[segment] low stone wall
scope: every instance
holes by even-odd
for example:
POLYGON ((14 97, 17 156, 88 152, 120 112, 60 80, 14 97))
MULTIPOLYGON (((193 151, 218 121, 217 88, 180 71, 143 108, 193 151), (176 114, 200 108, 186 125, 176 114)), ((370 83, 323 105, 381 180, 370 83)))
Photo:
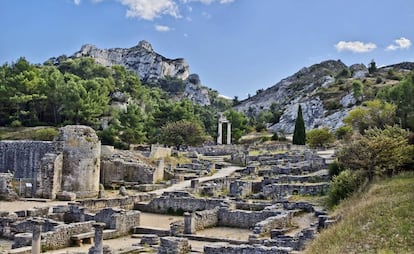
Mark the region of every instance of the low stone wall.
POLYGON ((118 236, 126 235, 130 232, 136 227, 140 225, 140 211, 127 211, 120 209, 106 208, 97 213, 94 217, 96 222, 102 222, 106 224, 105 228, 114 229, 116 230, 118 236))
MULTIPOLYGON (((196 231, 202 230, 206 228, 215 227, 218 223, 218 212, 219 208, 217 207, 214 209, 201 211, 195 212, 191 214, 191 222, 192 222, 194 226, 190 228, 192 228, 196 231)), ((187 228, 187 225, 185 225, 185 228, 187 228)))
POLYGON ((224 254, 222 253, 231 254, 286 254, 290 253, 292 249, 291 248, 277 247, 273 247, 246 245, 232 245, 224 244, 226 245, 217 246, 219 245, 213 246, 204 246, 204 254, 224 254))
POLYGON ((286 213, 275 216, 269 217, 266 219, 262 221, 257 223, 254 228, 253 231, 254 234, 263 235, 269 233, 273 229, 279 228, 283 228, 287 227, 290 223, 292 218, 291 213, 288 212, 286 213))
POLYGON ((71 245, 71 236, 82 233, 93 232, 93 225, 94 221, 86 221, 88 222, 83 222, 67 224, 63 224, 55 227, 54 231, 49 231, 42 234, 42 249, 47 250, 54 250, 72 246, 71 245))
POLYGON ((182 197, 171 195, 167 195, 151 200, 150 204, 136 204, 134 209, 146 212, 166 214, 169 213, 173 213, 192 212, 213 209, 218 206, 222 206, 227 201, 220 199, 200 199, 192 197, 182 197))
POLYGON ((99 211, 101 209, 109 207, 121 208, 127 210, 131 210, 133 209, 135 204, 143 201, 147 201, 151 199, 151 195, 147 194, 141 194, 139 195, 130 196, 124 197, 114 198, 92 199, 87 199, 76 201, 78 202, 80 206, 85 207, 88 211, 93 212, 99 211))
POLYGON ((188 242, 188 239, 184 238, 174 237, 164 237, 160 238, 160 246, 157 253, 160 254, 168 254, 172 253, 177 254, 186 254, 190 252, 191 251, 191 247, 188 242))
POLYGON ((232 227, 249 229, 254 227, 257 223, 266 219, 269 217, 280 215, 281 211, 255 211, 235 210, 231 210, 227 208, 220 208, 218 212, 218 226, 225 226, 232 227))
POLYGON ((297 184, 271 184, 263 186, 263 193, 265 197, 270 198, 275 198, 280 199, 285 197, 289 195, 297 194, 304 195, 318 195, 326 193, 330 184, 326 182, 320 183, 297 184))

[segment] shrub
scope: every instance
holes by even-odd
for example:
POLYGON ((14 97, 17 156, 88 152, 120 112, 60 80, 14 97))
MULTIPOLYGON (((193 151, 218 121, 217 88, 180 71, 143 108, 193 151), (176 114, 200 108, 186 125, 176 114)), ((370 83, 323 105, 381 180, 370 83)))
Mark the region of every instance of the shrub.
POLYGON ((319 129, 314 129, 307 132, 306 136, 306 140, 309 146, 313 148, 319 147, 323 147, 329 144, 334 142, 334 137, 327 127, 319 129))
POLYGON ((276 132, 272 135, 271 140, 274 141, 278 141, 279 139, 279 137, 277 133, 276 132))
POLYGON ((351 136, 353 132, 352 127, 347 125, 343 126, 342 126, 335 130, 335 136, 337 139, 341 139, 348 140, 351 136))
POLYGON ((58 131, 54 128, 48 127, 50 128, 45 128, 39 129, 34 131, 33 135, 33 139, 35 140, 42 141, 52 141, 58 135, 58 131))
POLYGON ((360 171, 352 171, 348 169, 339 173, 339 175, 335 176, 329 189, 328 194, 327 203, 330 208, 340 203, 340 201, 349 197, 356 191, 360 188, 365 181, 364 174, 360 171))
POLYGON ((335 160, 335 161, 328 165, 329 176, 333 177, 339 175, 341 171, 341 168, 337 160, 335 160))
POLYGON ((17 120, 15 120, 10 123, 10 127, 21 127, 22 125, 21 121, 17 120))

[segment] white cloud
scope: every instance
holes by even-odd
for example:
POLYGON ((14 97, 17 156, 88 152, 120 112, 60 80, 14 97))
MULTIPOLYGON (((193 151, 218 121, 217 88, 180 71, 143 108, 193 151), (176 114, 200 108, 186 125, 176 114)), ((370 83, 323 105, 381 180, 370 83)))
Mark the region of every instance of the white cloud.
POLYGON ((172 0, 117 0, 122 4, 128 7, 126 14, 127 17, 136 18, 141 18, 147 20, 152 20, 157 17, 161 15, 168 15, 172 16, 176 18, 181 18, 178 8, 177 4, 172 0))
POLYGON ((357 53, 364 53, 369 52, 377 48, 377 46, 373 43, 366 43, 359 41, 339 41, 335 46, 336 50, 339 52, 345 51, 349 51, 357 53))
POLYGON ((167 32, 171 30, 171 28, 167 26, 161 25, 155 25, 155 30, 159 32, 167 32))
POLYGON ((79 5, 81 1, 82 0, 74 0, 74 4, 79 5))
POLYGON ((388 51, 392 51, 400 49, 408 49, 411 45, 412 44, 410 40, 404 37, 401 37, 401 38, 394 40, 394 43, 390 45, 385 49, 388 51))
POLYGON ((221 4, 226 4, 234 2, 236 0, 181 0, 182 3, 186 4, 192 2, 198 2, 209 5, 210 4, 215 2, 219 2, 221 4))

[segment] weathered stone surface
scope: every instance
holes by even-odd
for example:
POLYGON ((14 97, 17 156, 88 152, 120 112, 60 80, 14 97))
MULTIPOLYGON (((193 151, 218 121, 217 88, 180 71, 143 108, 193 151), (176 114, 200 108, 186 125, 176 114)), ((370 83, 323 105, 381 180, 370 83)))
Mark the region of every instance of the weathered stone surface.
POLYGON ((56 198, 61 201, 75 201, 76 199, 76 193, 72 192, 64 191, 57 193, 56 198))
POLYGON ((96 62, 106 66, 121 65, 126 67, 127 69, 135 71, 143 81, 148 81, 148 82, 157 80, 161 78, 172 77, 184 80, 189 76, 189 67, 185 60, 181 58, 172 60, 164 57, 154 51, 150 43, 146 41, 140 41, 137 45, 131 48, 122 48, 100 49, 93 45, 88 44, 83 46, 80 50, 73 55, 76 57, 88 56, 94 58, 96 62))
POLYGON ((241 254, 239 253, 248 254, 287 254, 291 252, 292 250, 291 248, 279 247, 269 247, 258 245, 237 245, 224 244, 222 245, 218 245, 212 246, 206 245, 204 248, 204 253, 207 254, 224 254, 222 253, 231 254, 241 254))
POLYGON ((188 242, 188 238, 170 237, 162 237, 160 242, 160 246, 157 253, 160 254, 183 254, 188 253, 191 251, 191 247, 188 242))
POLYGON ((0 200, 4 200, 11 201, 19 199, 17 194, 14 190, 13 185, 12 187, 13 174, 9 173, 0 173, 0 200))
POLYGON ((94 130, 90 127, 77 125, 69 125, 59 129, 59 134, 56 140, 64 142, 63 153, 62 183, 61 190, 64 191, 75 192, 78 198, 92 197, 96 196, 99 190, 100 160, 101 144, 94 130))

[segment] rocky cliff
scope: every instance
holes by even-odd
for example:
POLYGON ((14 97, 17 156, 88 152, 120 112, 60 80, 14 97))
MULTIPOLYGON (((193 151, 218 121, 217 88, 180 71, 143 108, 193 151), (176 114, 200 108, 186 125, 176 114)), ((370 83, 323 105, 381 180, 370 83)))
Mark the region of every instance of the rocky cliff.
POLYGON ((349 111, 363 101, 374 99, 377 92, 387 86, 391 86, 403 78, 405 74, 414 69, 414 63, 410 62, 404 62, 379 68, 373 73, 369 74, 368 69, 364 64, 355 64, 348 67, 339 60, 329 60, 311 66, 303 68, 296 73, 282 80, 273 86, 265 90, 259 90, 256 95, 243 101, 234 108, 247 114, 258 114, 259 112, 270 108, 272 104, 277 103, 279 110, 283 113, 278 123, 271 125, 269 129, 276 132, 289 133, 293 133, 294 125, 297 115, 298 106, 301 105, 306 128, 309 130, 315 128, 325 126, 333 130, 343 125, 342 121, 349 111), (362 94, 357 98, 354 97, 354 82, 360 82, 362 86, 362 94))
POLYGON ((149 42, 142 40, 136 46, 129 48, 120 48, 100 49, 93 45, 87 44, 81 47, 80 51, 76 52, 72 57, 92 57, 96 62, 105 66, 121 65, 125 67, 126 69, 134 71, 144 83, 156 83, 162 79, 171 78, 185 81, 185 92, 181 97, 186 97, 196 103, 203 105, 210 105, 210 100, 208 96, 208 89, 202 86, 200 80, 196 74, 190 75, 189 66, 184 58, 170 59, 165 57, 155 52, 149 42))

